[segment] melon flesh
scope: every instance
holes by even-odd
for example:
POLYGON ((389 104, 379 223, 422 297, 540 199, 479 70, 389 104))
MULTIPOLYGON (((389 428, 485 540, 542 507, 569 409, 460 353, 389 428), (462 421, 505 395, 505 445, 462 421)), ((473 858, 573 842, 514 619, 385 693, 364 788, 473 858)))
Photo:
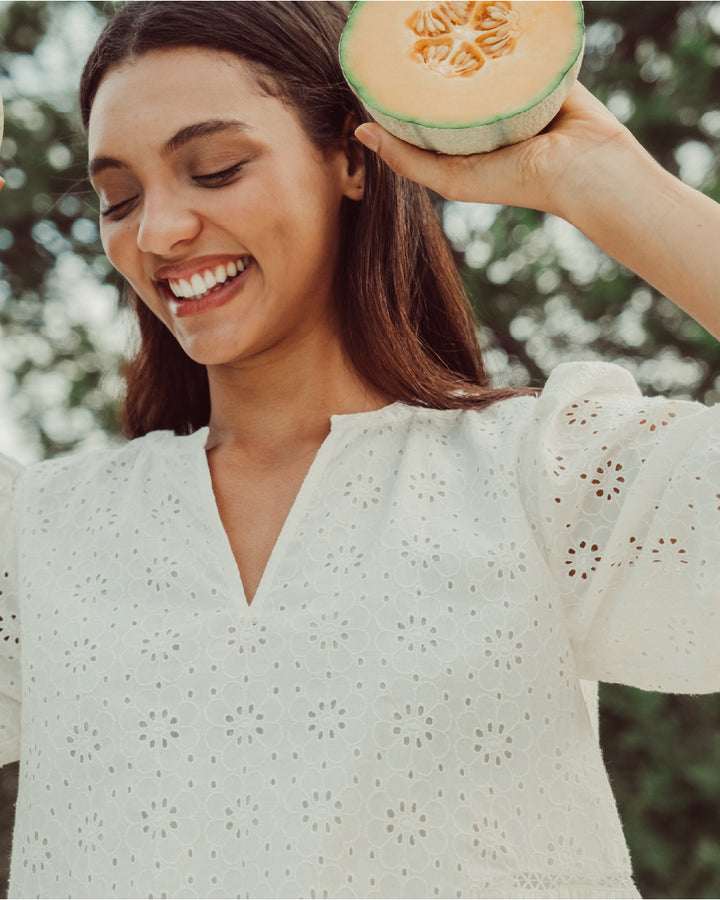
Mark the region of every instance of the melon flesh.
POLYGON ((488 151, 529 138, 544 128, 557 113, 576 78, 582 59, 584 36, 582 5, 574 0, 462 2, 402 2, 373 0, 354 4, 340 43, 340 60, 346 78, 373 118, 402 140, 439 152, 459 155, 488 151))

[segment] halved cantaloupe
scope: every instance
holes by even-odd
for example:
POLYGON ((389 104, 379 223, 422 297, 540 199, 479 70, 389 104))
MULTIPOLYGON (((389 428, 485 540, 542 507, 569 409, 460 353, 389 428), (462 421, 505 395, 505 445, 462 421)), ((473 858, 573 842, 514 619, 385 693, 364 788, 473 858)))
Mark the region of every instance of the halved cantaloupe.
POLYGON ((575 0, 460 2, 372 2, 357 2, 351 12, 340 42, 340 61, 347 81, 375 120, 404 141, 444 153, 461 155, 488 151, 529 138, 543 129, 558 112, 578 74, 584 47, 583 5, 575 0))

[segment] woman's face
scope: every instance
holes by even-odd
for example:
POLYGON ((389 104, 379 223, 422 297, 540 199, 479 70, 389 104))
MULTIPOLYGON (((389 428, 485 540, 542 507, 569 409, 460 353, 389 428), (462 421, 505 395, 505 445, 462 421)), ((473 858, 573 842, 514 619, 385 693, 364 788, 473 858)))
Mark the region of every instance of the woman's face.
POLYGON ((89 124, 90 175, 101 204, 101 238, 110 261, 176 337, 191 358, 204 365, 235 364, 267 352, 290 350, 319 329, 336 337, 334 287, 340 240, 340 208, 344 195, 357 200, 362 194, 363 172, 348 155, 348 142, 322 152, 312 145, 294 114, 279 100, 261 94, 249 69, 234 56, 197 47, 149 52, 110 71, 102 81, 93 104, 89 124))

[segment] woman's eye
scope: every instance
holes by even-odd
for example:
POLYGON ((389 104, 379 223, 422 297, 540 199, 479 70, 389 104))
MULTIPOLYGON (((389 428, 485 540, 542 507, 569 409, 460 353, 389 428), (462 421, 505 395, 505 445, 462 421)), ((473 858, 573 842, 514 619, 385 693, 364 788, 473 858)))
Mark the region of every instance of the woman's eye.
POLYGON ((205 174, 195 175, 193 180, 202 185, 208 187, 220 187, 230 182, 234 176, 238 174, 245 164, 244 162, 240 162, 220 171, 205 174))
POLYGON ((104 218, 119 219, 123 217, 129 210, 136 197, 132 197, 101 209, 99 214, 104 218))

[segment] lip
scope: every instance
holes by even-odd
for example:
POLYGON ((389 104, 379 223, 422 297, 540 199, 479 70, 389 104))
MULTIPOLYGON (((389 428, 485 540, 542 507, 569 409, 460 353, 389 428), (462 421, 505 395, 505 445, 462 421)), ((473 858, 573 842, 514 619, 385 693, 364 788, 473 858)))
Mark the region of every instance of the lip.
MULTIPOLYGON (((198 316, 219 308, 230 302, 239 290, 243 288, 249 272, 253 269, 254 261, 251 261, 243 272, 198 299, 179 299, 172 292, 166 282, 159 285, 160 289, 174 316, 180 318, 198 316)), ((197 266, 192 271, 197 271, 197 266)), ((172 275, 172 277, 184 277, 172 275)))

